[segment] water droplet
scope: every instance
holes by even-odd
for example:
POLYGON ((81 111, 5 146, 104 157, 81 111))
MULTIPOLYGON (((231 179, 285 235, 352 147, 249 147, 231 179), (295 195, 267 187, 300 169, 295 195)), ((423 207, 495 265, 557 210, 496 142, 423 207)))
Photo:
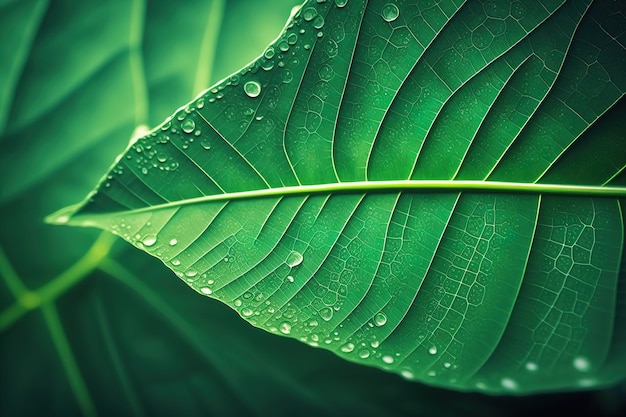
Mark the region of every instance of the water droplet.
POLYGON ((328 81, 334 77, 334 72, 333 68, 329 65, 327 64, 323 64, 319 71, 320 78, 325 81, 328 81))
POLYGON ((451 367, 451 363, 450 362, 446 362, 443 364, 445 368, 449 368, 451 367))
POLYGON ((347 5, 348 0, 335 0, 335 3, 337 7, 342 8, 347 5))
POLYGON ((373 340, 370 344, 371 347, 374 348, 378 348, 380 344, 381 343, 377 340, 373 340))
POLYGON ((191 119, 185 119, 181 124, 181 126, 182 130, 186 133, 192 133, 195 128, 195 122, 191 119))
POLYGON ((517 382, 510 378, 502 378, 501 383, 501 384, 504 388, 511 389, 515 389, 518 387, 517 382))
POLYGON ((190 269, 185 272, 185 276, 190 277, 188 278, 192 278, 196 276, 197 276, 198 272, 194 270, 190 269))
POLYGON ((393 357, 389 355, 386 355, 382 357, 383 362, 387 364, 392 364, 394 362, 394 358, 393 357))
POLYGON ((316 320, 312 320, 309 322, 309 326, 312 327, 317 327, 318 325, 318 321, 316 320))
POLYGON ((242 301, 239 299, 237 299, 233 302, 234 306, 239 307, 242 305, 242 301))
POLYGON ((175 246, 178 242, 177 239, 174 238, 170 240, 169 243, 171 246, 175 246))
POLYGON ((198 109, 202 109, 203 108, 205 104, 205 99, 203 98, 199 98, 196 104, 198 109))
POLYGON ((265 58, 269 60, 270 59, 274 57, 275 53, 275 51, 273 47, 271 46, 267 48, 264 54, 265 58))
POLYGON ((199 290, 204 294, 208 295, 212 294, 212 290, 211 289, 207 287, 204 287, 199 290))
POLYGON ((319 310, 319 314, 322 319, 326 321, 328 321, 332 319, 333 315, 333 311, 330 307, 326 307, 319 310))
POLYGON ((266 62, 261 63, 261 67, 266 71, 267 71, 271 70, 274 66, 274 61, 270 60, 264 61, 266 62))
POLYGON ((244 317, 248 317, 252 316, 253 312, 252 310, 248 308, 244 308, 243 310, 242 308, 242 314, 244 317))
POLYGON ((289 45, 294 45, 297 41, 298 37, 297 34, 293 33, 292 33, 287 37, 287 41, 289 45))
POLYGON ((345 353, 349 353, 353 351, 355 347, 354 343, 348 342, 341 347, 340 350, 345 353))
POLYGON ((247 95, 252 98, 258 97, 260 94, 261 90, 261 86, 258 82, 254 81, 249 81, 244 84, 244 90, 247 95))
POLYGON ((338 45, 334 40, 330 39, 329 39, 324 43, 324 48, 328 55, 331 58, 337 55, 338 51, 338 45))
POLYGON ((279 327, 280 332, 284 334, 290 334, 292 326, 291 325, 289 322, 282 322, 279 327))
POLYGON ((388 22, 392 22, 392 21, 396 20, 399 15, 399 11, 398 7, 394 4, 392 3, 388 3, 383 7, 382 12, 383 19, 388 22))
POLYGON ((293 79, 293 74, 291 70, 285 69, 282 74, 282 81, 287 84, 291 82, 293 79))
POLYGON ((413 379, 414 377, 414 375, 412 371, 408 370, 402 370, 401 373, 402 377, 406 378, 407 379, 413 379))
POLYGON ((380 312, 375 315, 374 320, 375 325, 379 327, 385 325, 387 321, 387 318, 385 314, 381 312, 380 312))
POLYGON ((278 44, 279 49, 283 52, 287 52, 289 49, 289 45, 286 40, 281 40, 278 44))
POLYGON ((314 19, 317 15, 317 11, 316 9, 312 7, 308 7, 303 11, 302 15, 305 21, 310 21, 314 19))
POLYGON ((203 138, 200 142, 201 146, 206 150, 210 150, 211 149, 210 140, 207 138, 203 138))
POLYGON ((324 25, 325 22, 323 17, 321 16, 317 16, 313 22, 313 26, 317 29, 321 29, 324 25))
POLYGON ((142 241, 143 245, 147 247, 153 246, 156 242, 157 239, 155 235, 148 235, 144 237, 142 241))
POLYGON ((587 358, 583 357, 576 357, 573 362, 573 367, 574 365, 575 369, 581 372, 587 372, 591 369, 591 365, 587 358))
POLYGON ((288 256, 286 260, 286 264, 291 268, 295 267, 299 265, 303 262, 303 256, 301 253, 296 251, 292 251, 288 256))
POLYGON ((538 365, 536 363, 532 362, 528 362, 527 364, 526 362, 525 368, 529 371, 535 371, 538 369, 538 365))
POLYGON ((171 264, 175 266, 178 266, 182 263, 179 260, 175 259, 171 261, 171 264))
POLYGON ((428 349, 429 354, 433 355, 437 353, 437 347, 435 346, 433 346, 429 348, 429 351, 428 349))
POLYGON ((293 283, 295 280, 293 276, 289 275, 290 276, 287 276, 286 280, 291 283, 293 283))
POLYGON ((370 355, 370 351, 367 349, 361 349, 363 350, 359 351, 358 356, 363 359, 365 359, 369 357, 370 355))

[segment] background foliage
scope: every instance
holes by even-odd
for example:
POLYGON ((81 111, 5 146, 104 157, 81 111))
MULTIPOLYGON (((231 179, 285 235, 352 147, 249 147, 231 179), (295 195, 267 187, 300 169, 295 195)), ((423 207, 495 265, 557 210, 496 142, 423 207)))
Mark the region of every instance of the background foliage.
POLYGON ((130 138, 136 125, 155 125, 198 92, 249 62, 279 33, 295 1, 286 0, 187 1, 183 6, 167 2, 9 0, 0 2, 0 273, 3 283, 0 289, 0 414, 8 416, 45 415, 230 415, 288 415, 296 412, 313 415, 525 415, 550 411, 614 415, 624 406, 624 387, 583 393, 536 395, 529 399, 462 394, 407 382, 396 376, 346 362, 327 352, 263 332, 248 325, 226 306, 202 298, 180 282, 159 261, 94 230, 56 227, 43 224, 43 217, 58 208, 77 201, 89 191, 130 138))

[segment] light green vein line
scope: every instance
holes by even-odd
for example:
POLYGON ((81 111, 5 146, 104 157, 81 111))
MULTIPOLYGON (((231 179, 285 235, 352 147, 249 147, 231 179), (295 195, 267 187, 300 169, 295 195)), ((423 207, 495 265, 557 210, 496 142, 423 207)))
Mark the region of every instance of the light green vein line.
POLYGON ((6 254, 0 245, 0 275, 4 280, 9 290, 13 296, 18 300, 23 294, 28 292, 27 288, 12 266, 6 254))
MULTIPOLYGON (((160 294, 153 291, 150 286, 145 284, 130 271, 116 261, 110 258, 106 258, 100 266, 100 270, 114 278, 134 291, 140 297, 153 307, 160 315, 182 338, 187 343, 200 354, 206 364, 215 369, 216 373, 224 387, 234 393, 239 392, 240 383, 235 375, 231 373, 220 356, 221 354, 215 348, 215 346, 208 346, 201 338, 193 327, 184 316, 174 309, 162 298, 160 294)), ((244 400, 245 405, 251 410, 255 408, 251 400, 244 400)))
POLYGON ((0 313, 0 332, 5 330, 17 321, 25 314, 30 311, 40 307, 45 303, 52 302, 87 276, 105 259, 116 239, 115 235, 105 232, 100 235, 85 255, 70 267, 47 283, 36 290, 22 292, 16 302, 11 305, 0 313))
POLYGON ((50 303, 44 303, 41 307, 43 315, 49 330, 54 345, 60 358, 61 362, 69 381, 69 383, 78 403, 79 408, 84 416, 96 416, 97 414, 92 400, 66 336, 58 315, 56 308, 50 303))
POLYGON ((224 12, 224 0, 212 0, 210 10, 209 8, 208 16, 198 58, 198 62, 192 94, 196 95, 206 89, 212 81, 216 48, 224 12))
MULTIPOLYGON (((16 50, 12 59, 7 59, 6 54, 3 58, 5 67, 8 71, 3 71, 3 78, 7 81, 4 85, 4 91, 0 92, 0 127, 0 134, 4 133, 12 104, 19 84, 20 77, 22 77, 24 68, 29 57, 40 26, 48 8, 49 4, 49 0, 31 2, 29 7, 28 16, 24 26, 28 28, 23 32, 29 34, 23 38, 23 43, 16 44, 14 40, 11 41, 11 50, 16 50)), ((8 2, 4 2, 3 6, 8 6, 8 2)))
MULTIPOLYGON (((131 210, 132 213, 140 213, 188 205, 218 201, 229 201, 269 197, 337 193, 388 193, 401 191, 420 192, 476 192, 548 194, 578 196, 613 197, 626 197, 626 187, 593 186, 525 183, 488 181, 415 180, 392 180, 388 181, 366 181, 284 187, 211 195, 177 201, 131 210)), ((72 218, 69 217, 74 214, 75 207, 68 207, 49 216, 46 221, 57 224, 63 224, 84 225, 84 218, 110 217, 111 213, 103 214, 79 214, 72 218)))
POLYGON ((135 126, 148 125, 148 97, 147 86, 145 76, 142 49, 144 26, 145 0, 133 0, 131 8, 131 22, 129 30, 129 51, 130 69, 133 89, 135 116, 135 126))
POLYGON ((123 362, 111 331, 111 327, 105 313, 102 299, 98 298, 96 302, 96 310, 97 322, 99 323, 106 349, 110 356, 111 363, 117 375, 120 386, 126 397, 129 406, 132 411, 132 415, 137 416, 145 416, 146 414, 138 397, 130 377, 123 362))

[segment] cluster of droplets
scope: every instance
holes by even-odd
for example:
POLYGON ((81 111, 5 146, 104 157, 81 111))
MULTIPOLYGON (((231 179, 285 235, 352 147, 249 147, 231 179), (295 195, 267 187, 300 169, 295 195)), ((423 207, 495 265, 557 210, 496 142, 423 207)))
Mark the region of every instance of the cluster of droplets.
MULTIPOLYGON (((116 167, 119 174, 112 172, 103 184, 104 188, 110 188, 114 182, 116 175, 121 175, 124 166, 129 166, 136 174, 147 175, 153 170, 162 171, 176 171, 179 167, 179 162, 174 155, 179 153, 158 145, 170 144, 175 140, 181 141, 175 145, 184 151, 190 148, 195 141, 206 150, 211 150, 211 141, 199 128, 198 118, 192 114, 196 111, 202 111, 207 104, 214 103, 224 98, 229 87, 241 88, 246 97, 258 101, 262 96, 264 105, 271 109, 276 108, 280 100, 281 88, 273 82, 267 85, 259 78, 255 79, 254 74, 261 70, 279 69, 278 78, 273 76, 272 80, 278 79, 283 85, 292 83, 301 66, 301 50, 311 50, 314 43, 325 36, 323 30, 327 30, 330 35, 320 45, 331 59, 338 54, 338 43, 346 36, 341 22, 327 27, 324 17, 331 1, 317 1, 317 5, 309 5, 299 9, 291 20, 282 36, 264 52, 263 56, 239 73, 233 75, 209 90, 165 122, 157 129, 135 143, 125 157, 125 163, 116 167), (242 83, 242 77, 250 78, 242 83)), ((251 103, 242 114, 239 128, 242 132, 252 121, 263 122, 261 130, 268 135, 275 129, 274 120, 257 113, 258 104, 251 103)), ((331 80, 335 74, 330 62, 321 67, 319 76, 324 83, 331 80)), ((327 86, 319 85, 317 97, 323 100, 327 86)), ((232 117, 226 109, 223 116, 229 121, 237 119, 238 115, 232 112, 232 117)), ((349 0, 334 0, 335 7, 344 8, 349 0)), ((321 118, 311 116, 310 128, 315 128, 321 118)), ((389 14, 389 7, 385 6, 385 13, 389 14)))

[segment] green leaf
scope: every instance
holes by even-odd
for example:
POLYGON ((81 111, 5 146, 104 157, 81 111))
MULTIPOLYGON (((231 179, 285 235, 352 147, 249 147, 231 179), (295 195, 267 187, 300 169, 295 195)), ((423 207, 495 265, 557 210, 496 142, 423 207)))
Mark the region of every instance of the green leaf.
POLYGON ((626 20, 614 1, 574 2, 490 2, 390 3, 353 0, 346 2, 306 2, 281 35, 259 59, 183 107, 152 132, 129 146, 87 201, 53 216, 56 222, 106 228, 163 261, 196 291, 227 303, 255 326, 333 351, 348 360, 393 371, 409 379, 454 389, 522 393, 603 386, 626 376, 624 304, 624 203, 626 199, 624 128, 618 121, 624 109, 626 51, 621 41, 626 20))

